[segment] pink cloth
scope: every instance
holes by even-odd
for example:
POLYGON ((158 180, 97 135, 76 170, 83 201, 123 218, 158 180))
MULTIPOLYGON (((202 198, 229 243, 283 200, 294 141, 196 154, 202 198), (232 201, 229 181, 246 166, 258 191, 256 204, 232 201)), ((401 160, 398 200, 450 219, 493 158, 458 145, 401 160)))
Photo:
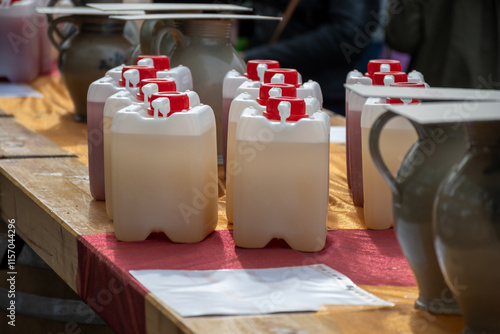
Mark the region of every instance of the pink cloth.
POLYGON ((334 230, 328 232, 326 246, 320 253, 304 253, 291 250, 283 240, 273 240, 264 249, 246 249, 235 247, 231 230, 215 231, 202 242, 193 244, 177 244, 169 241, 165 235, 160 233, 152 234, 146 241, 134 242, 119 242, 112 233, 107 233, 81 236, 79 246, 78 293, 117 333, 133 332, 137 333, 145 332, 144 296, 149 292, 129 274, 128 270, 155 269, 203 270, 223 269, 264 268, 295 266, 323 263, 351 278, 356 284, 410 286, 416 285, 412 272, 399 246, 393 229, 381 231, 365 230, 334 230))

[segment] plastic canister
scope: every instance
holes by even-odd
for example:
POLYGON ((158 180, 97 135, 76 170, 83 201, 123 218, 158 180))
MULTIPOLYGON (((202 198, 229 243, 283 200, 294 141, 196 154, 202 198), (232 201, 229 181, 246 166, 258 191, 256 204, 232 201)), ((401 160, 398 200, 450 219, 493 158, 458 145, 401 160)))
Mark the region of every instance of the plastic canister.
POLYGON ((319 251, 324 247, 326 239, 326 226, 328 203, 329 173, 329 116, 320 110, 309 116, 306 112, 306 101, 298 98, 284 97, 273 97, 268 99, 266 111, 262 112, 254 108, 245 108, 237 125, 236 140, 236 162, 241 172, 234 174, 234 218, 233 227, 235 244, 240 247, 251 248, 262 248, 273 238, 283 239, 295 250, 308 252, 319 251))
POLYGON ((117 83, 113 77, 104 77, 93 82, 89 87, 87 97, 87 121, 88 143, 89 173, 89 185, 92 196, 97 200, 105 200, 104 179, 103 133, 103 116, 104 106, 108 97, 119 91, 124 90, 127 88, 137 91, 137 86, 141 79, 152 78, 156 77, 156 71, 154 67, 150 66, 141 66, 134 65, 130 66, 123 66, 121 73, 120 79, 117 83))
POLYGON ((0 77, 4 77, 13 82, 30 82, 41 73, 41 52, 40 37, 41 33, 46 33, 39 27, 46 27, 47 22, 45 17, 35 14, 36 3, 32 0, 12 1, 12 2, 3 0, 0 6, 0 77))
POLYGON ((173 242, 189 243, 201 241, 216 228, 218 217, 218 189, 216 127, 213 110, 207 105, 190 106, 188 94, 177 92, 153 93, 150 109, 146 111, 133 105, 118 111, 112 121, 111 134, 111 172, 114 225, 114 231, 118 240, 127 241, 145 240, 151 232, 163 231, 173 242))
MULTIPOLYGON (((154 93, 162 92, 177 91, 174 79, 165 79, 151 78, 140 81, 137 94, 133 94, 128 91, 121 91, 114 94, 107 99, 104 109, 103 118, 103 124, 104 174, 104 185, 106 204, 106 211, 109 218, 113 220, 112 205, 111 162, 110 154, 111 142, 110 133, 113 116, 120 110, 131 105, 136 105, 138 112, 141 108, 145 109, 149 107, 150 99, 154 93)), ((193 106, 199 104, 199 98, 195 92, 189 92, 188 95, 191 99, 190 101, 193 106)))
MULTIPOLYGON (((346 88, 346 105, 345 109, 346 125, 346 156, 347 178, 348 186, 352 188, 352 178, 351 173, 352 169, 350 161, 351 159, 350 155, 352 143, 355 143, 359 148, 360 136, 360 115, 362 107, 366 101, 366 98, 358 95, 346 88)), ((388 59, 376 59, 374 60, 370 60, 367 67, 368 71, 363 77, 359 71, 350 71, 346 78, 346 84, 372 85, 372 74, 376 72, 401 71, 401 66, 400 61, 388 59)), ((362 206, 362 198, 357 197, 353 199, 356 206, 362 206)))
MULTIPOLYGON (((347 180, 349 188, 351 187, 350 166, 350 157, 349 153, 350 143, 350 131, 353 123, 350 119, 351 114, 350 109, 354 107, 355 110, 360 109, 366 100, 367 99, 363 97, 352 93, 351 90, 346 87, 345 94, 345 106, 346 128, 346 162, 347 180), (351 94, 353 95, 352 100, 351 99, 351 94)), ((346 78, 346 84, 351 85, 372 85, 372 79, 364 75, 360 72, 356 70, 349 72, 346 78)))
POLYGON ((232 101, 237 95, 237 89, 243 82, 250 81, 256 83, 256 86, 260 86, 260 84, 263 80, 264 72, 269 68, 279 68, 279 62, 274 60, 257 60, 251 60, 246 63, 247 73, 242 74, 235 70, 234 69, 226 73, 222 85, 222 112, 223 140, 223 152, 224 166, 226 163, 227 141, 227 133, 229 109, 232 101))
POLYGON ((103 111, 106 100, 112 95, 119 91, 124 91, 127 86, 129 89, 134 88, 132 94, 136 94, 138 90, 137 86, 140 80, 148 78, 161 78, 174 80, 176 84, 177 90, 185 91, 192 88, 192 80, 191 73, 187 67, 181 65, 174 68, 170 69, 168 57, 163 55, 141 55, 137 57, 137 65, 124 66, 124 65, 113 68, 106 73, 106 76, 93 82, 89 87, 87 98, 87 112, 88 134, 89 156, 89 181, 92 196, 98 200, 105 200, 103 160, 103 111), (133 69, 139 72, 126 72, 133 69), (131 83, 126 85, 127 80, 131 83))
POLYGON ((266 108, 267 101, 270 96, 281 96, 296 97, 297 88, 293 85, 287 84, 275 84, 263 83, 259 90, 259 97, 255 98, 251 95, 247 93, 240 93, 232 102, 229 114, 228 129, 227 156, 227 160, 225 177, 226 181, 226 216, 229 222, 233 222, 233 203, 234 185, 233 178, 235 173, 239 171, 239 169, 235 162, 235 153, 236 131, 238 121, 243 111, 248 107, 252 107, 263 112, 266 108))
MULTIPOLYGON (((304 84, 300 84, 300 74, 294 69, 286 69, 272 68, 264 72, 264 83, 289 84, 294 85, 297 89, 296 97, 304 99, 310 97, 316 98, 322 107, 322 95, 320 86, 317 82, 310 80, 304 84), (273 75, 268 75, 266 80, 266 73, 271 70, 273 75), (283 73, 287 73, 286 80, 283 73)), ((255 99, 259 98, 261 83, 260 81, 255 81, 247 80, 237 87, 235 96, 245 93, 249 94, 255 99)))
MULTIPOLYGON (((369 144, 369 136, 372 125, 379 116, 384 113, 387 105, 401 103, 409 104, 420 103, 420 100, 405 100, 390 98, 385 99, 377 98, 369 98, 362 109, 361 125, 362 163, 364 207, 364 219, 367 227, 371 229, 387 229, 393 226, 394 221, 393 217, 392 192, 389 186, 376 168, 370 155, 369 144)), ((396 173, 405 155, 418 138, 415 128, 411 124, 406 118, 396 117, 387 124, 380 138, 380 148, 383 158, 391 172, 396 173)), ((414 87, 425 87, 425 83, 414 83, 403 82, 391 84, 391 86, 414 87)))
MULTIPOLYGON (((366 98, 357 98, 357 94, 351 94, 349 102, 351 110, 350 109, 348 118, 349 122, 348 126, 349 130, 349 146, 348 151, 350 172, 349 170, 351 188, 353 201, 356 206, 363 207, 363 188, 362 161, 361 138, 361 128, 360 123, 363 105, 365 104, 366 98)), ((396 82, 407 82, 407 74, 403 72, 386 71, 388 72, 377 72, 373 73, 372 78, 373 85, 386 85, 396 82)))

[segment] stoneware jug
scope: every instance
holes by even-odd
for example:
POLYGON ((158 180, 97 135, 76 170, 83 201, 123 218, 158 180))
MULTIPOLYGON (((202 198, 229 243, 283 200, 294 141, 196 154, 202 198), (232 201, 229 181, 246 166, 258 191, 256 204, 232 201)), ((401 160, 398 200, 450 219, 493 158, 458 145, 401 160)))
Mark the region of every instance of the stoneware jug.
POLYGON ((445 180, 437 195, 434 211, 435 245, 439 262, 447 282, 456 297, 464 315, 465 325, 464 333, 500 333, 500 121, 464 123, 468 144, 466 153, 445 180))
POLYGON ((49 24, 49 38, 60 52, 58 65, 61 76, 75 105, 75 121, 86 121, 86 109, 88 88, 92 82, 104 76, 107 70, 122 64, 129 59, 134 47, 130 41, 123 36, 125 21, 110 19, 106 16, 96 15, 74 15, 57 18, 49 24), (70 23, 77 28, 74 33, 66 35, 57 28, 62 23, 70 23))
POLYGON ((193 81, 193 90, 199 94, 201 102, 210 106, 215 113, 217 133, 217 144, 218 164, 223 165, 222 114, 222 85, 225 74, 232 69, 242 73, 247 69, 245 64, 231 44, 229 38, 231 27, 231 20, 227 19, 186 19, 177 24, 179 28, 168 26, 157 29, 152 41, 152 52, 156 54, 164 54, 169 56, 171 66, 185 65, 191 70, 193 81))
POLYGON ((416 308, 425 310, 435 314, 459 314, 460 310, 442 275, 436 256, 433 239, 432 222, 433 201, 440 183, 465 150, 465 137, 462 129, 459 125, 439 124, 422 125, 411 121, 417 132, 419 139, 411 148, 403 160, 395 177, 384 163, 380 150, 379 143, 381 131, 387 122, 397 115, 391 112, 385 112, 374 123, 370 133, 370 151, 375 165, 390 186, 393 193, 393 212, 396 234, 404 254, 414 273, 419 289, 419 296, 415 303, 416 308))

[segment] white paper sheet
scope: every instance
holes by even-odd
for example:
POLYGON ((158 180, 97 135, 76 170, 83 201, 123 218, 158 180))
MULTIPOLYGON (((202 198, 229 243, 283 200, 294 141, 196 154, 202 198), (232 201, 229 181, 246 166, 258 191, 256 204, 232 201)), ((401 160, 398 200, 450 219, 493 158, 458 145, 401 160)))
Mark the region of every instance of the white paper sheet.
POLYGON ((130 274, 134 277, 152 293, 179 314, 184 317, 207 315, 239 315, 262 314, 282 312, 317 311, 321 305, 354 305, 391 306, 395 305, 375 296, 356 286, 349 278, 325 265, 319 264, 308 266, 260 269, 215 270, 203 271, 159 270, 131 270, 130 274))
POLYGON ((462 101, 466 100, 483 101, 500 101, 500 90, 474 89, 450 88, 433 87, 424 89, 420 88, 406 87, 375 86, 359 85, 348 85, 346 84, 343 86, 361 96, 368 97, 379 97, 408 98, 412 98, 431 101, 462 101))
POLYGON ((492 121, 500 121, 500 102, 487 102, 465 101, 461 103, 428 103, 420 105, 395 105, 387 106, 388 109, 418 123, 423 124, 456 123, 467 122, 492 121))
POLYGON ((341 144, 345 144, 346 142, 346 127, 344 126, 331 126, 330 129, 330 142, 332 143, 341 144))
POLYGON ((3 83, 0 83, 0 98, 7 97, 30 97, 43 98, 43 95, 34 89, 30 86, 26 84, 3 83))

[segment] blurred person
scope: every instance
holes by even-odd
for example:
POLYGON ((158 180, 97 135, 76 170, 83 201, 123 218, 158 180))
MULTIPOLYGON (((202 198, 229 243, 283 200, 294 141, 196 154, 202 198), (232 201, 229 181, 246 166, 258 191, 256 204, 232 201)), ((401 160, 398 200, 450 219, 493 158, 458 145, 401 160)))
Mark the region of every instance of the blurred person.
MULTIPOLYGON (((175 1, 171 0, 154 0, 154 2, 215 3, 226 3, 251 7, 255 15, 283 16, 289 6, 298 3, 283 30, 276 40, 271 41, 280 21, 252 20, 238 20, 240 38, 237 47, 245 61, 256 59, 268 59, 279 60, 281 68, 293 68, 298 70, 304 82, 311 79, 319 83, 323 92, 324 107, 340 114, 345 114, 345 91, 343 86, 347 73, 356 67, 360 61, 367 62, 365 55, 367 50, 373 43, 372 36, 381 26, 378 10, 380 0, 277 0, 273 1, 257 0, 228 0, 224 1, 196 0, 175 1)), ((379 53, 372 50, 374 59, 379 53)))
MULTIPOLYGON (((343 85, 348 72, 354 68, 372 42, 371 36, 380 25, 377 16, 379 8, 379 0, 328 0, 299 1, 288 22, 279 37, 275 42, 271 40, 279 23, 275 21, 240 21, 240 35, 248 34, 248 46, 242 54, 245 60, 258 59, 270 59, 279 60, 281 68, 294 68, 298 70, 304 82, 310 79, 318 82, 321 86, 324 100, 324 107, 340 114, 344 114, 344 103, 345 93, 343 85), (247 29, 250 24, 252 29, 247 29)), ((250 3, 254 13, 260 15, 281 16, 286 12, 287 8, 294 0, 261 1, 257 0, 250 3)))
POLYGON ((385 36, 388 46, 398 51, 407 53, 411 55, 410 70, 414 69, 421 72, 430 86, 443 87, 476 88, 500 89, 500 1, 496 0, 389 0, 387 9, 389 14, 385 36))

